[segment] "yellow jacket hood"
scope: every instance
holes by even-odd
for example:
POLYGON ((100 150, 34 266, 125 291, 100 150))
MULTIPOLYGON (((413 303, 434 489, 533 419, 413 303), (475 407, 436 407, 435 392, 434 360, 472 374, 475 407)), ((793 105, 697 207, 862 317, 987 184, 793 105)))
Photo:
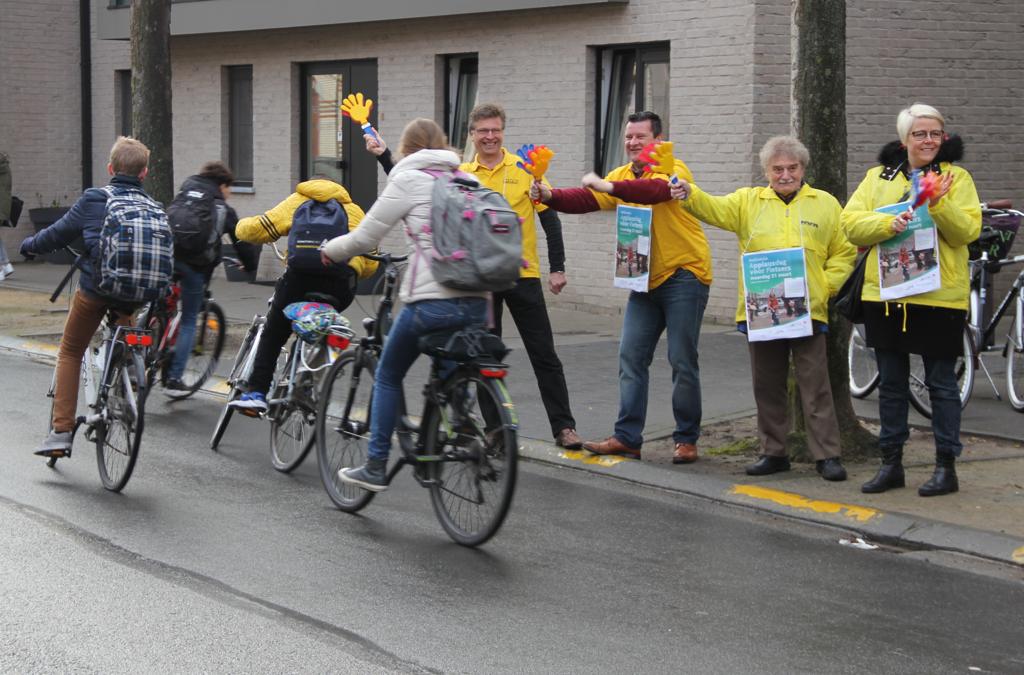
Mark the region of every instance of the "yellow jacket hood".
POLYGON ((312 199, 319 202, 326 202, 331 199, 335 199, 341 204, 351 204, 352 200, 346 189, 342 186, 332 181, 324 179, 313 179, 299 183, 296 187, 296 192, 308 199, 312 199))

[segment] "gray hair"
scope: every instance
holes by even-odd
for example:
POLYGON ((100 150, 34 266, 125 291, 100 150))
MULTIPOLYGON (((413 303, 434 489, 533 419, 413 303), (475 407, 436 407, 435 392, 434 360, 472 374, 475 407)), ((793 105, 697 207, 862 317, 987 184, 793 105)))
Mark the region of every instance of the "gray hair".
POLYGON ((802 142, 795 137, 787 136, 776 136, 769 139, 759 152, 759 157, 762 168, 767 177, 770 163, 778 157, 789 157, 798 161, 805 169, 808 165, 810 160, 809 152, 802 142))
POLYGON ((906 144, 909 138, 914 121, 919 118, 930 118, 939 121, 942 126, 945 127, 945 122, 944 118, 940 112, 932 106, 922 103, 915 103, 909 107, 900 111, 897 118, 897 130, 899 139, 902 143, 906 144))

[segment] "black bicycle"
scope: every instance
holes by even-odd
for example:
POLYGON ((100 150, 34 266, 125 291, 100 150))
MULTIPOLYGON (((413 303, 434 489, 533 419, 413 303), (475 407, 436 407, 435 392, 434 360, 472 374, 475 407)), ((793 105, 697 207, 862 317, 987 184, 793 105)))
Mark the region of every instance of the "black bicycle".
MULTIPOLYGON (((421 351, 431 357, 429 378, 423 389, 423 408, 418 423, 407 415, 403 396, 396 433, 401 454, 387 472, 388 483, 406 465, 412 466, 415 480, 430 491, 432 506, 443 528, 455 542, 467 546, 481 545, 498 531, 510 508, 517 475, 517 416, 504 380, 508 368, 501 361, 508 352, 499 338, 481 329, 429 334, 420 340, 421 351)), ((369 504, 375 493, 342 481, 337 474, 341 468, 359 466, 366 461, 372 414, 373 377, 390 323, 398 280, 397 264, 408 256, 365 255, 384 264, 384 286, 375 318, 363 319, 366 335, 335 362, 323 381, 316 435, 320 475, 329 497, 339 509, 353 514, 369 504)))

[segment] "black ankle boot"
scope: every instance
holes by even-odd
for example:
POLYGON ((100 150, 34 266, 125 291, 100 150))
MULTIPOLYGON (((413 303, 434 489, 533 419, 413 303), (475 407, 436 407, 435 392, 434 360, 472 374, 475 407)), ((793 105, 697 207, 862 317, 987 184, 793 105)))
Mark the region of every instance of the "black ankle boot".
POLYGON ((905 476, 902 461, 903 452, 902 447, 881 448, 882 462, 875 476, 870 480, 862 485, 861 489, 862 493, 880 493, 891 489, 905 487, 905 476))
POLYGON ((917 490, 921 497, 937 496, 957 492, 959 487, 955 467, 955 457, 951 452, 937 451, 936 456, 936 466, 932 477, 917 490))

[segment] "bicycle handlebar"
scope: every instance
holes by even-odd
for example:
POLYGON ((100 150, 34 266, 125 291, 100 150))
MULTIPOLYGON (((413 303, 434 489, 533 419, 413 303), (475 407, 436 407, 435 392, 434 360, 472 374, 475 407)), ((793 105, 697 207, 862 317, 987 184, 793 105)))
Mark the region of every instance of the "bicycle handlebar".
POLYGON ((410 257, 409 254, 398 256, 386 253, 381 255, 370 253, 365 253, 360 256, 376 262, 393 263, 397 263, 405 261, 410 257))

